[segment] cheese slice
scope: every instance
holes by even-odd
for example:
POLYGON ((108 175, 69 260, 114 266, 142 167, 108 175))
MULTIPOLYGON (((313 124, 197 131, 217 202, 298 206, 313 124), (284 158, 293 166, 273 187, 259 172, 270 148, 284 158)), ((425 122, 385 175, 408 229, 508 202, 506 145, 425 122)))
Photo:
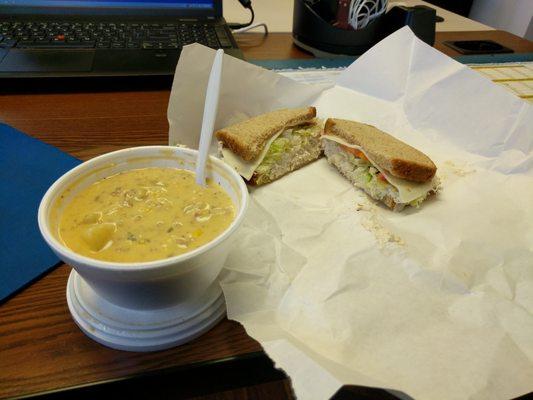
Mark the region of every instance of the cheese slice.
POLYGON ((367 153, 359 146, 349 143, 338 137, 330 135, 321 135, 322 138, 333 141, 348 147, 356 149, 364 153, 365 155, 375 168, 379 170, 386 178, 388 182, 398 190, 400 203, 408 203, 424 195, 437 186, 436 177, 435 177, 430 181, 422 183, 413 182, 395 177, 388 173, 377 165, 367 153))
POLYGON ((283 132, 287 130, 286 127, 278 132, 267 141, 259 156, 255 159, 251 161, 246 161, 237 155, 233 153, 230 149, 223 147, 221 151, 222 155, 224 161, 232 167, 238 173, 242 176, 247 180, 251 179, 255 170, 256 170, 261 163, 265 157, 270 147, 274 140, 280 136, 283 132))

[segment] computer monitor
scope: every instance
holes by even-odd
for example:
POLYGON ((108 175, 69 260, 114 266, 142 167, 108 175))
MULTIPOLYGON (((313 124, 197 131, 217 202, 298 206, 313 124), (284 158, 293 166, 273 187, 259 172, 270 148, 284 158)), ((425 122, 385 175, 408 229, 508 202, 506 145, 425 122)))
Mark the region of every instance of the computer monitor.
POLYGON ((117 12, 121 14, 160 14, 161 12, 191 17, 202 16, 207 16, 220 17, 222 14, 222 0, 110 0, 9 0, 0 0, 0 13, 5 12, 8 10, 9 14, 35 14, 40 12, 48 14, 113 14, 117 12))

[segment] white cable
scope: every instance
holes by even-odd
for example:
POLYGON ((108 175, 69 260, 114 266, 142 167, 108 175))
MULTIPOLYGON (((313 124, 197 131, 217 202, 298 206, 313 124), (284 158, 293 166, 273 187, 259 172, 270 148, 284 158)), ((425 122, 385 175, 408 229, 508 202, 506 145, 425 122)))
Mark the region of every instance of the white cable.
POLYGON ((265 33, 265 35, 268 34, 268 29, 266 23, 257 23, 240 29, 232 30, 232 33, 241 33, 246 32, 253 29, 260 27, 264 27, 265 33))
POLYGON ((348 24, 357 30, 366 27, 371 22, 386 12, 388 0, 351 0, 348 17, 348 24))

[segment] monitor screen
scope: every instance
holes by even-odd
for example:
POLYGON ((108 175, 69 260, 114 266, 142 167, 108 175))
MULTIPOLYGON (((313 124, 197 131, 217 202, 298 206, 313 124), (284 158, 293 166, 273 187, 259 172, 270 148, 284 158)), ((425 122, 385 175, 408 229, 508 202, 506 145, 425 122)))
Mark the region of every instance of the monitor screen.
POLYGON ((116 7, 125 8, 161 8, 184 9, 192 10, 196 9, 200 10, 213 9, 215 0, 111 0, 113 1, 105 0, 19 0, 0 0, 0 6, 5 5, 26 7, 79 7, 102 8, 112 8, 116 7))

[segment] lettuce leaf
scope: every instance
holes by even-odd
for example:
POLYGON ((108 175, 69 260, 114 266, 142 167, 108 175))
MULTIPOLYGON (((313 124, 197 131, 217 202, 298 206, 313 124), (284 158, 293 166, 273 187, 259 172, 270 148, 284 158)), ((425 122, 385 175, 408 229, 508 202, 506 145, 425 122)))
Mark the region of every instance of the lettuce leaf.
POLYGON ((312 125, 310 126, 306 126, 288 129, 272 142, 263 160, 256 170, 259 173, 266 173, 272 166, 274 164, 281 160, 284 154, 288 153, 295 148, 308 145, 311 138, 317 136, 317 125, 312 125))

